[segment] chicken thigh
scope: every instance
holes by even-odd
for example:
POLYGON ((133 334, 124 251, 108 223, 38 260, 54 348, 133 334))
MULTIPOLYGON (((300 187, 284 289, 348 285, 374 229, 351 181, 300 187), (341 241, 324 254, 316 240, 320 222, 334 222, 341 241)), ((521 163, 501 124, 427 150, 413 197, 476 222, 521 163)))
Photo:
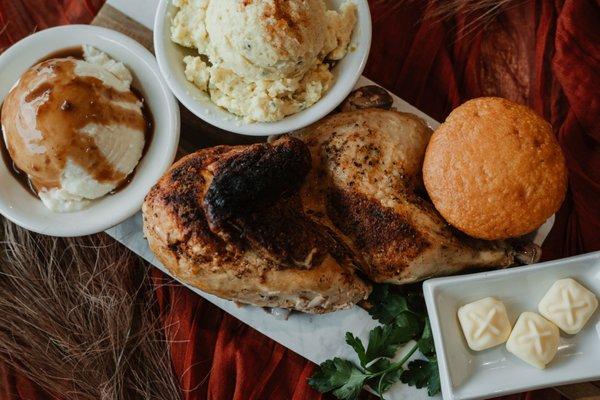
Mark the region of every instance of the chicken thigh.
POLYGON ((514 253, 507 243, 476 240, 458 232, 447 224, 428 200, 422 183, 421 170, 424 155, 431 132, 424 122, 414 115, 379 109, 367 109, 356 111, 339 113, 293 135, 306 143, 311 152, 312 166, 300 190, 304 211, 322 224, 332 229, 361 260, 361 270, 373 281, 399 284, 417 281, 434 276, 451 274, 474 268, 506 267, 514 262, 514 253))

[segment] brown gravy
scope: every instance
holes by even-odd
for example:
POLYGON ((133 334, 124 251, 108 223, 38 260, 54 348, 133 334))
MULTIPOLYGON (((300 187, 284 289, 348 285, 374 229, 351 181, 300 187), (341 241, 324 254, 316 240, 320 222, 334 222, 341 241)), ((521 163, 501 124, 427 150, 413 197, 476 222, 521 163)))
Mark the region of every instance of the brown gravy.
POLYGON ((74 46, 76 47, 71 47, 55 51, 47 55, 35 63, 37 64, 51 59, 64 58, 74 58, 80 60, 84 60, 84 54, 83 47, 79 46, 74 46))
MULTIPOLYGON (((0 146, 4 160, 9 171, 30 193, 37 194, 36 188, 51 188, 60 185, 60 174, 68 158, 72 160, 100 182, 122 180, 122 182, 112 193, 119 191, 129 184, 133 178, 137 169, 127 176, 112 167, 90 137, 77 132, 87 124, 120 124, 144 131, 145 143, 141 158, 145 156, 153 138, 154 126, 154 118, 141 92, 132 87, 130 92, 120 92, 104 85, 102 81, 93 77, 82 77, 74 74, 74 63, 67 60, 57 60, 57 58, 83 59, 83 47, 74 47, 55 52, 47 56, 35 67, 24 73, 23 78, 33 77, 46 67, 58 73, 51 84, 42 84, 24 98, 25 103, 33 102, 41 96, 48 96, 47 100, 37 109, 36 127, 44 134, 44 143, 48 151, 32 158, 29 167, 38 174, 30 181, 29 176, 17 167, 9 155, 18 149, 11 149, 3 139, 0 146), (138 112, 113 105, 111 101, 130 103, 140 101, 142 105, 142 117, 138 112)), ((13 113, 20 104, 11 104, 13 113)), ((0 107, 4 112, 6 107, 0 107)))
POLYGON ((1 126, 0 127, 0 136, 2 136, 0 143, 0 152, 5 165, 7 169, 10 173, 24 189, 37 198, 37 192, 31 183, 26 173, 21 170, 14 164, 6 146, 5 143, 1 126))

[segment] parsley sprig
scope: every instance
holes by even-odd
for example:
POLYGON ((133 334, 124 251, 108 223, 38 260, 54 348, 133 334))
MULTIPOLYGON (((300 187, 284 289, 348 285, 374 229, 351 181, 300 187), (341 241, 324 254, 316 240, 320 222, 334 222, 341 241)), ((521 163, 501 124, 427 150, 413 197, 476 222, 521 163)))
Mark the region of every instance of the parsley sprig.
POLYGON ((429 322, 421 295, 414 293, 406 293, 402 294, 392 291, 388 285, 377 285, 369 298, 369 302, 372 306, 368 311, 371 316, 383 324, 372 329, 369 334, 369 340, 366 348, 360 339, 349 332, 346 333, 346 343, 353 348, 359 358, 359 365, 344 359, 336 358, 323 362, 309 380, 309 384, 321 393, 332 392, 339 400, 352 400, 357 399, 364 386, 368 386, 383 399, 383 394, 398 380, 418 388, 427 387, 430 397, 440 392, 440 384, 434 346, 429 322), (392 360, 400 347, 413 340, 417 343, 397 363, 392 360), (427 360, 414 360, 405 365, 409 359, 418 349, 425 356, 427 360))

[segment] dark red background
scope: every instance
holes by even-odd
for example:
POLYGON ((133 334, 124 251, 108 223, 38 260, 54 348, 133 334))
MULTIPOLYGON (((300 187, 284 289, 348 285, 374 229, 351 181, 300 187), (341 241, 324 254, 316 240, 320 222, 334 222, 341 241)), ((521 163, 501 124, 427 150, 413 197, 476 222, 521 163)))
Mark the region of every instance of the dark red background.
MULTIPOLYGON (((555 226, 544 246, 544 259, 551 259, 600 250, 600 7, 596 0, 512 1, 502 7, 498 16, 475 27, 476 12, 464 12, 455 17, 443 19, 435 13, 435 1, 373 0, 372 5, 374 33, 371 55, 365 74, 438 120, 443 120, 450 110, 469 98, 487 95, 502 96, 529 105, 551 122, 566 156, 570 174, 568 197, 558 214, 555 226)), ((306 383, 314 368, 313 364, 262 335, 180 286, 174 284, 158 288, 159 303, 166 315, 165 326, 176 327, 169 330, 174 370, 180 376, 184 399, 316 399, 324 397, 310 389, 306 383)), ((0 0, 0 52, 29 33, 56 25, 89 22, 103 4, 103 0, 0 0)), ((0 363, 0 399, 40 399, 51 398, 32 383, 0 363)), ((517 396, 511 398, 551 399, 560 397, 550 389, 517 396)), ((162 283, 166 278, 154 269, 154 278, 162 283)))

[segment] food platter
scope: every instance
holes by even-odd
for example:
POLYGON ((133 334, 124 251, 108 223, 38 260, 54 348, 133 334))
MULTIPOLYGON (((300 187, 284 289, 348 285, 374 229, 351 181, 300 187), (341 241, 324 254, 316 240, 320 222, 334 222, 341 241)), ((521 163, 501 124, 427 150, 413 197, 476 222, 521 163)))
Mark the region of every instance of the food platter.
MULTIPOLYGON (((548 123, 529 108, 501 98, 475 98, 454 110, 443 125, 362 76, 370 42, 370 18, 367 2, 355 0, 359 4, 332 2, 339 10, 326 12, 325 3, 311 2, 311 29, 289 33, 286 29, 299 26, 274 16, 264 3, 216 16, 228 6, 177 4, 178 16, 161 0, 154 27, 158 64, 145 52, 154 75, 158 69, 175 95, 198 117, 225 129, 222 142, 239 144, 230 132, 279 134, 288 121, 291 133, 264 143, 245 146, 187 147, 184 152, 193 152, 167 170, 165 164, 153 171, 163 177, 148 191, 141 211, 105 232, 191 290, 262 333, 321 366, 309 383, 319 391, 355 399, 365 384, 381 396, 423 398, 439 392, 438 362, 445 398, 477 398, 597 377, 586 357, 568 358, 580 364, 562 379, 557 375, 565 362, 562 349, 550 373, 536 374, 537 380, 497 387, 484 380, 488 364, 514 362, 501 348, 480 347, 471 335, 496 335, 494 346, 519 342, 513 309, 508 315, 497 298, 480 304, 469 294, 495 289, 508 298, 530 292, 529 273, 541 281, 569 277, 568 260, 545 265, 425 281, 424 291, 431 318, 427 318, 419 284, 415 294, 371 282, 404 285, 429 278, 538 262, 540 246, 548 234, 566 191, 567 179, 564 157, 548 123), (240 11, 242 24, 254 29, 231 51, 236 33, 235 23, 226 28, 228 39, 219 44, 222 33, 196 37, 188 33, 211 26, 221 33, 220 21, 240 11), (503 315, 502 339, 489 318, 481 327, 465 328, 481 315, 460 313, 468 301, 503 315), (282 57, 264 67, 260 63, 288 39, 295 43, 315 43, 312 55, 286 47, 282 57), (282 42, 265 43, 278 21, 285 25, 282 42), (485 353, 455 355, 466 336, 469 348, 485 353), (467 377, 456 374, 462 363, 479 368, 467 377), (167 25, 171 18, 182 36, 178 37, 167 25), (170 42, 196 50, 193 57, 170 42), (206 109, 218 107, 219 122, 206 109), (451 301, 443 301, 442 293, 454 293, 451 301), (464 337, 456 325, 457 310, 464 337), (524 274, 519 286, 509 284, 524 274), (281 307, 302 312, 281 313, 281 307), (189 15, 202 15, 202 21, 190 19, 189 15)), ((33 67, 31 61, 18 66, 27 70, 8 94, 3 122, 4 137, 13 169, 26 174, 34 197, 57 196, 59 204, 93 205, 117 196, 128 175, 135 182, 135 166, 151 171, 141 150, 154 139, 146 134, 153 121, 142 110, 145 101, 126 66, 110 56, 118 46, 109 40, 90 50, 81 42, 82 58, 52 58, 33 67), (67 128, 79 111, 95 105, 96 89, 101 101, 124 101, 127 118, 100 120, 104 112, 80 112, 83 120, 59 146, 43 147, 60 135, 38 122, 43 109, 67 128), (28 161, 41 153, 29 144, 33 131, 49 166, 51 156, 60 166, 38 168, 28 161), (128 149, 112 164, 104 158, 119 141, 128 149), (79 145, 95 162, 70 164, 79 145), (78 85, 89 83, 87 94, 67 97, 78 85), (117 130, 134 136, 102 139, 117 130), (117 167, 130 158, 136 163, 117 172, 117 167), (32 114, 37 125, 19 125, 32 114), (56 156, 45 149, 64 149, 56 156), (51 179, 42 179, 47 170, 52 172, 51 179)), ((510 346, 512 354, 543 369, 557 353, 558 327, 535 314, 548 327, 549 347, 510 346)), ((597 262, 575 276, 596 291, 597 262)), ((586 305, 590 317, 598 306, 595 295, 590 291, 586 305)), ((580 342, 595 347, 592 328, 588 327, 580 342)), ((179 130, 158 132, 175 144, 179 130)), ((41 40, 67 27, 32 36, 32 42, 41 40)), ((149 26, 154 15, 136 16, 149 26)), ((175 154, 172 147, 166 155, 168 164, 175 154)), ((523 321, 524 336, 533 322, 523 321)), ((140 4, 133 9, 155 10, 140 4)), ((575 332, 572 321, 565 330, 575 332)))
MULTIPOLYGON (((333 357, 354 358, 354 352, 345 344, 344 336, 347 331, 366 341, 370 330, 378 324, 365 310, 357 306, 350 309, 322 315, 314 315, 298 313, 291 314, 287 320, 279 319, 259 308, 250 306, 239 306, 233 302, 210 295, 189 285, 188 288, 260 332, 315 363, 320 363, 333 357)), ((140 212, 123 223, 106 231, 110 235, 162 271, 169 275, 169 271, 159 262, 149 248, 142 230, 142 218, 140 212)), ((400 398, 423 399, 430 398, 426 392, 398 382, 389 393, 390 398, 400 398)), ((436 128, 439 123, 402 99, 394 96, 394 107, 401 111, 418 115, 432 128, 436 128)), ((534 241, 538 244, 542 244, 554 223, 553 217, 536 232, 534 241)), ((357 82, 357 88, 375 83, 363 77, 357 82)), ((402 358, 402 351, 396 357, 402 358)))

